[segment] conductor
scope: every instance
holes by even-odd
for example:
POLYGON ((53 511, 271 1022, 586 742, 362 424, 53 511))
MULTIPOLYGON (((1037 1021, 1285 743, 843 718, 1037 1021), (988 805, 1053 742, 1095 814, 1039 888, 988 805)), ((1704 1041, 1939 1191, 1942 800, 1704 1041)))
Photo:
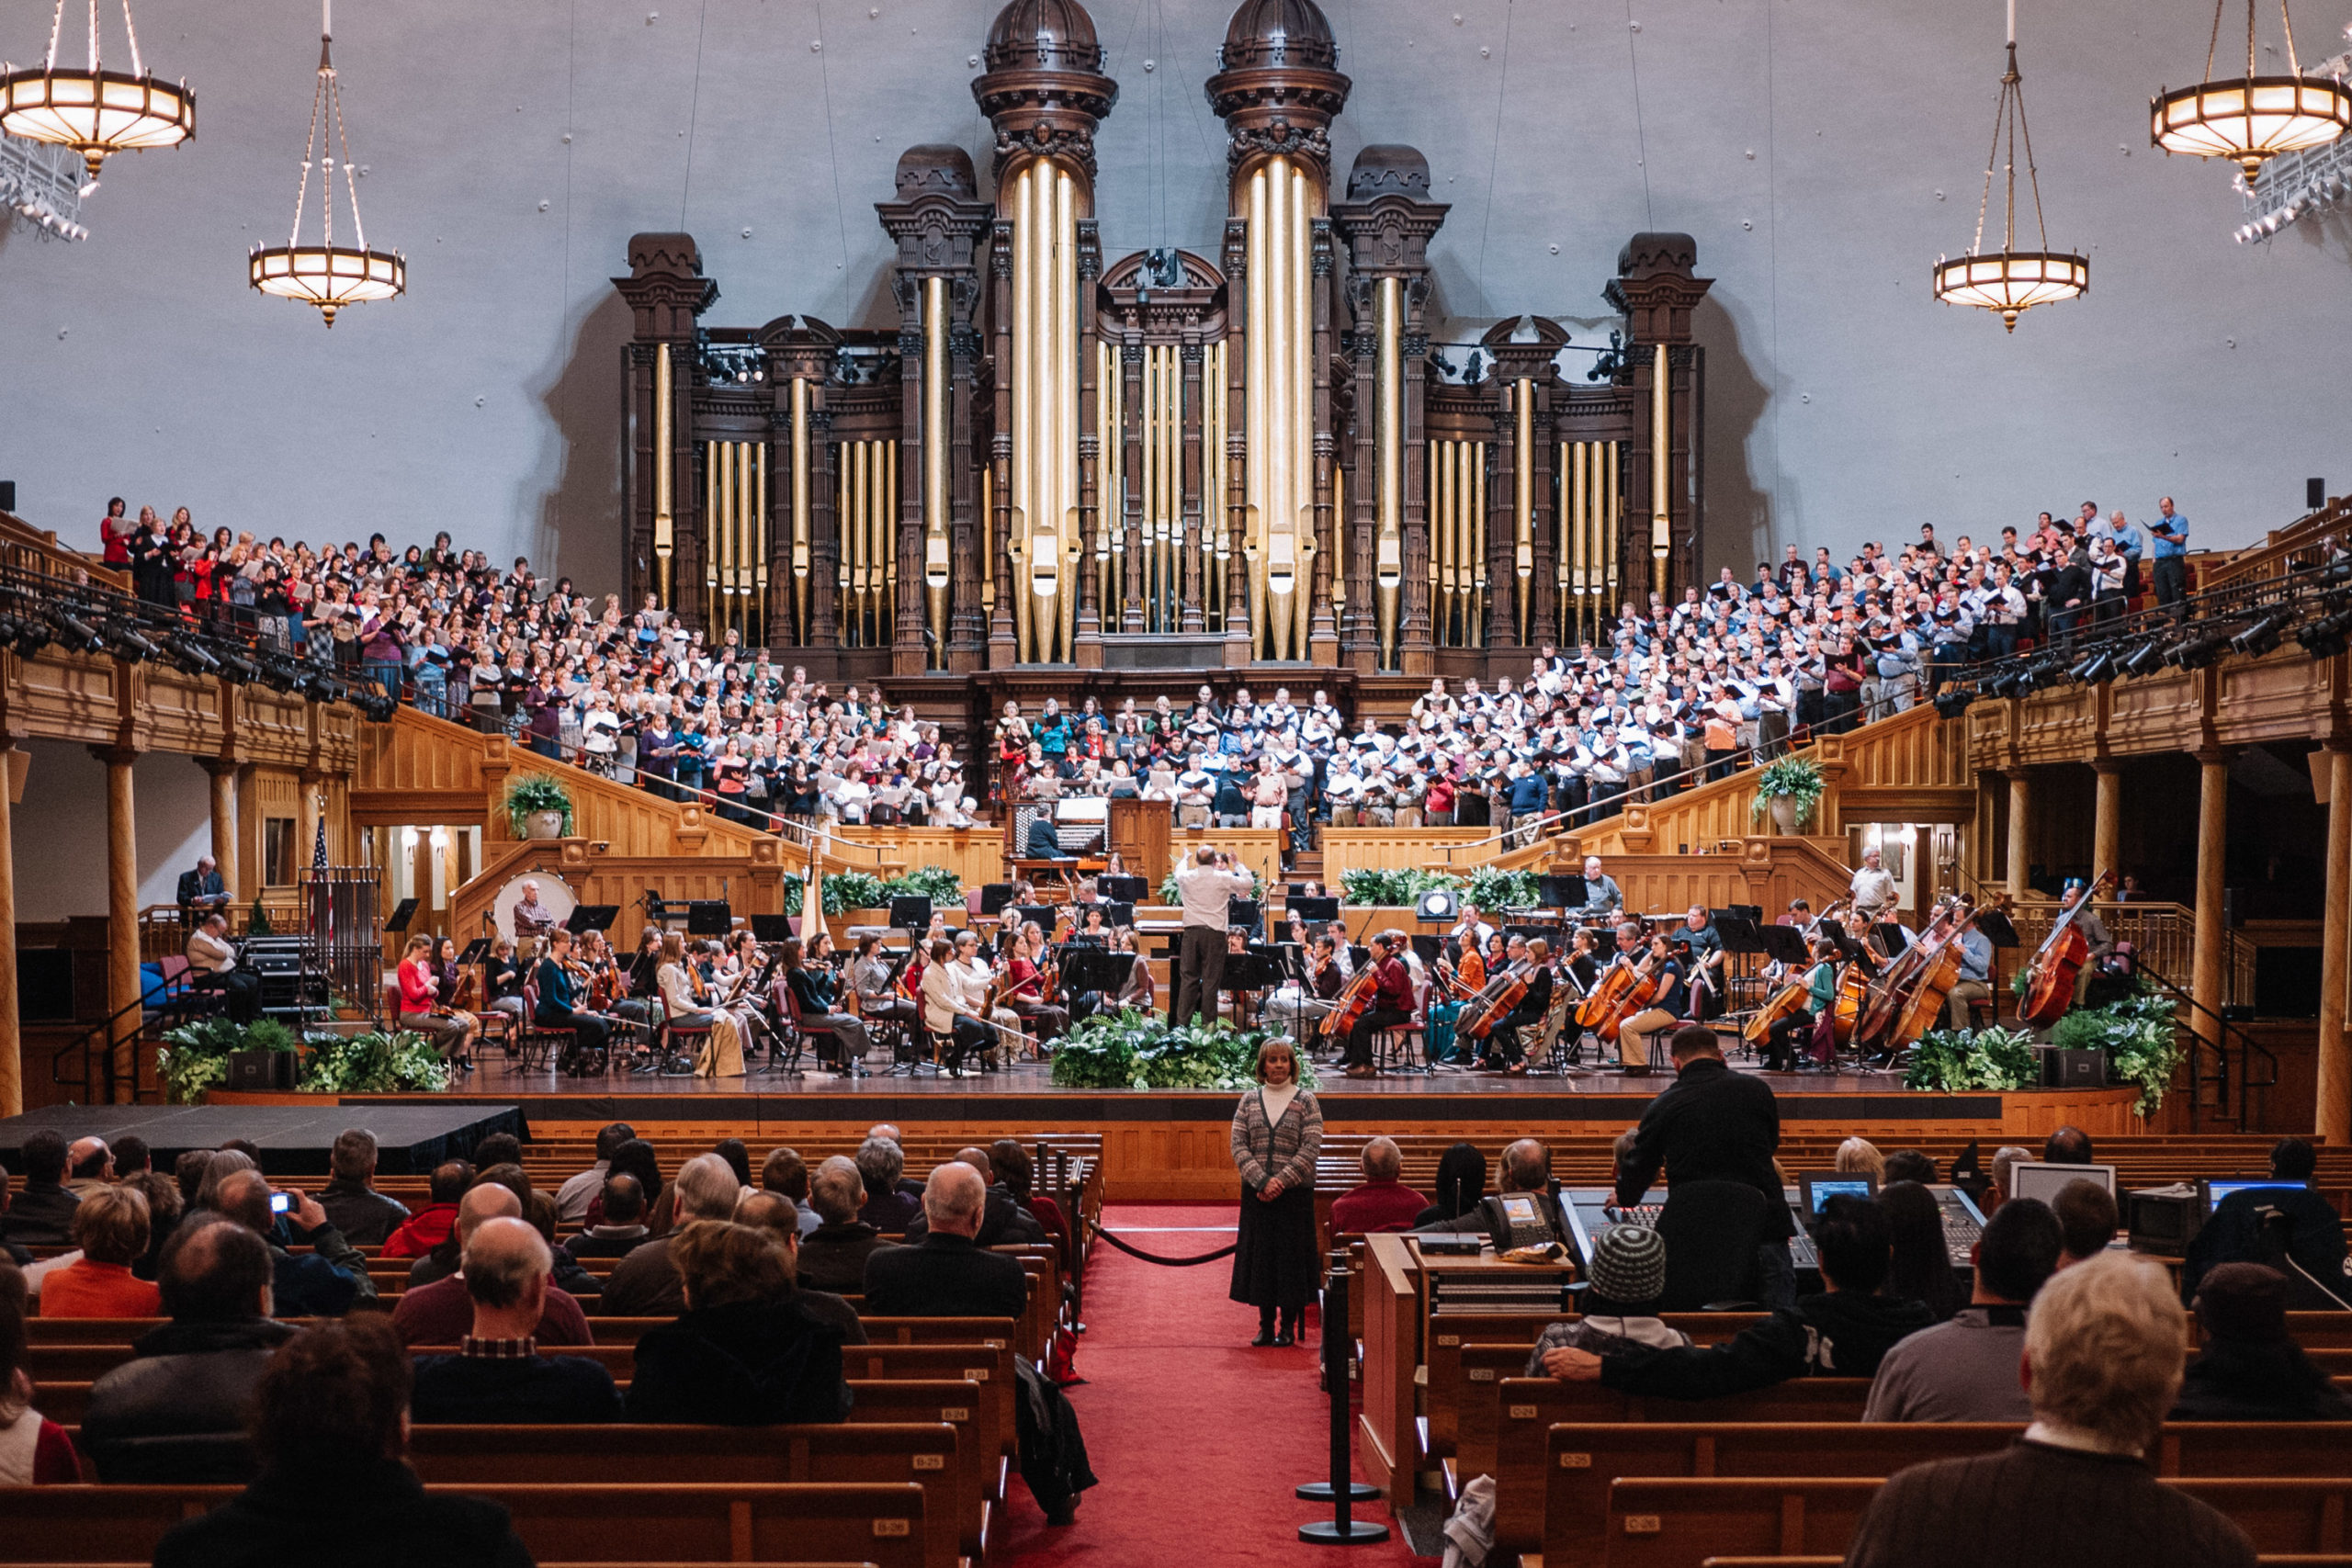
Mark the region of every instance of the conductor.
POLYGON ((1212 1019, 1216 1016, 1227 953, 1229 899, 1249 895, 1255 885, 1248 873, 1230 866, 1223 852, 1205 846, 1196 852, 1193 864, 1176 873, 1182 917, 1177 985, 1170 1021, 1172 1027, 1190 1023, 1204 1003, 1212 1019))

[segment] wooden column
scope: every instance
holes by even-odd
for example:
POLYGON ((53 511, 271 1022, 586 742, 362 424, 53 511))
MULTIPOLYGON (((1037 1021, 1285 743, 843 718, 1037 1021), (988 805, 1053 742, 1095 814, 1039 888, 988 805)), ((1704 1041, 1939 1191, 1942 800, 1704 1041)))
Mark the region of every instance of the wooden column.
MULTIPOLYGON (((2226 863, 2229 771, 2227 753, 2206 750, 2196 754, 2200 765, 2192 994, 2199 1005, 2218 1015, 2225 998, 2226 936, 2222 909, 2226 863)), ((2204 1012, 2191 1012, 2193 1031, 2218 1050, 2220 1046, 2220 1025, 2204 1012)))
MULTIPOLYGON (((136 1007, 141 991, 137 852, 132 772, 137 752, 127 748, 92 748, 93 752, 107 767, 108 932, 107 1010, 110 1016, 136 1007)), ((116 1047, 112 1073, 114 1099, 119 1102, 130 1102, 134 1082, 136 1033, 116 1047)))
POLYGON ((2120 854, 2120 818, 2122 793, 2120 763, 2103 759, 2092 762, 2096 777, 2096 796, 2092 875, 2118 872, 2120 854))
MULTIPOLYGON (((295 882, 300 885, 312 863, 320 819, 319 791, 323 775, 319 770, 304 769, 300 776, 298 838, 294 850, 295 882)), ((492 822, 503 822, 503 811, 494 811, 490 815, 492 822)))
POLYGON ((2029 772, 2021 767, 2008 773, 2009 806, 2005 877, 2011 897, 2021 897, 2027 893, 2030 849, 2031 783, 2029 772))
POLYGON ((2328 814, 2317 1055, 2317 1098, 2315 1131, 2335 1143, 2352 1137, 2352 1045, 2347 1045, 2346 1020, 2348 923, 2352 923, 2352 744, 2332 741, 2324 750, 2328 814))
POLYGON ((222 759, 204 758, 198 761, 209 776, 210 831, 210 852, 224 887, 233 905, 243 902, 243 891, 240 883, 238 821, 239 807, 238 764, 222 759))
POLYGON ((0 1117, 23 1113, 23 1082, 14 897, 11 790, 13 737, 0 732, 0 935, 7 939, 0 942, 0 1117))

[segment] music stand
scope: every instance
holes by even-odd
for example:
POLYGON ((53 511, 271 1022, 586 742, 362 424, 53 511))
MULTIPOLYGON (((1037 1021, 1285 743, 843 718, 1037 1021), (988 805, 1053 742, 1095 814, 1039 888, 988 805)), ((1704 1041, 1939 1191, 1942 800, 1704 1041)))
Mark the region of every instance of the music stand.
POLYGON ((1811 962, 1810 953, 1802 932, 1792 926, 1770 924, 1758 928, 1762 952, 1772 961, 1789 966, 1804 966, 1811 962))
POLYGON ((457 961, 461 964, 469 965, 483 962, 492 944, 492 938, 479 937, 469 942, 457 961))
POLYGON ((1409 938, 1412 950, 1425 965, 1433 965, 1440 960, 1445 937, 1426 933, 1412 933, 1409 938))
POLYGON ((388 933, 404 933, 419 906, 419 899, 413 897, 402 898, 385 921, 383 929, 388 933))
POLYGON ((1994 908, 1979 908, 1974 915, 1975 927, 1997 948, 2016 947, 2021 944, 2021 938, 2007 916, 2000 910, 1994 908))
POLYGON ((1340 901, 1337 897, 1291 897, 1286 904, 1287 911, 1292 918, 1316 924, 1326 924, 1339 918, 1340 901))
POLYGON ((926 895, 892 896, 889 900, 888 924, 894 929, 910 929, 919 931, 927 929, 933 913, 933 899, 926 895))
POLYGON ((1061 975, 1064 987, 1073 993, 1090 991, 1104 995, 1115 994, 1125 987, 1137 954, 1090 946, 1066 948, 1061 963, 1061 975))
POLYGON ((1014 887, 1011 882, 984 884, 980 886, 978 913, 983 916, 995 916, 1014 900, 1014 887))
POLYGON ((1584 877, 1579 874, 1560 875, 1545 874, 1538 876, 1538 907, 1560 909, 1581 908, 1589 897, 1589 890, 1584 877))
POLYGON ((1058 913, 1057 907, 1046 905, 1013 907, 1013 912, 1017 919, 1013 929, 1017 931, 1020 925, 1034 922, 1039 925, 1042 933, 1052 931, 1058 913))
POLYGON ((1127 900, 1112 901, 1104 900, 1098 905, 1104 910, 1105 924, 1114 930, 1132 927, 1135 922, 1135 902, 1127 900))
POLYGON ((1227 908, 1228 928, 1238 926, 1251 931, 1260 931, 1262 913, 1261 903, 1257 900, 1229 897, 1227 908))
POLYGON ((1880 946, 1891 958, 1899 955, 1909 944, 1908 933, 1898 922, 1880 921, 1873 924, 1872 929, 1878 938, 1880 946))
POLYGON ((1272 950, 1260 945, 1251 945, 1239 954, 1227 954, 1220 988, 1227 994, 1273 988, 1281 983, 1280 956, 1272 950))
POLYGON ((795 938, 793 924, 795 917, 784 914, 754 913, 748 918, 755 939, 763 944, 779 942, 795 938))
POLYGON ((601 932, 608 931, 616 919, 620 907, 616 905, 579 905, 574 908, 566 919, 564 928, 576 935, 592 931, 601 932))
POLYGON ((1147 878, 1131 875, 1111 876, 1105 875, 1097 877, 1098 896, 1105 901, 1114 901, 1130 905, 1146 901, 1151 893, 1147 878))
POLYGON ((727 900, 691 900, 687 905, 687 918, 686 934, 695 936, 725 936, 732 931, 731 907, 727 900))
MULTIPOLYGON (((1713 923, 1724 951, 1734 955, 1749 955, 1769 953, 1771 950, 1758 920, 1750 916, 1725 912, 1716 916, 1713 923)), ((1790 928, 1776 928, 1786 931, 1790 928)))

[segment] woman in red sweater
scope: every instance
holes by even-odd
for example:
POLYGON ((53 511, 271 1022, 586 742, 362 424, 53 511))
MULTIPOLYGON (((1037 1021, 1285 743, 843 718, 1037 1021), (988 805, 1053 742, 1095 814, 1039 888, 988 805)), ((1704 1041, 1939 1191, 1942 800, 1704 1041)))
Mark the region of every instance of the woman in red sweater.
POLYGON ((72 1236, 84 1254, 79 1260, 50 1272, 43 1280, 39 1314, 45 1318, 143 1318, 162 1315, 158 1286, 134 1278, 130 1265, 144 1255, 150 1237, 151 1220, 146 1198, 135 1189, 110 1185, 87 1193, 76 1206, 72 1222, 72 1236))
POLYGON ((25 1368, 27 1340, 25 1322, 28 1290, 22 1275, 13 1265, 0 1261, 0 1488, 30 1484, 72 1484, 81 1481, 78 1462, 70 1438, 62 1427, 30 1408, 35 1389, 25 1368))

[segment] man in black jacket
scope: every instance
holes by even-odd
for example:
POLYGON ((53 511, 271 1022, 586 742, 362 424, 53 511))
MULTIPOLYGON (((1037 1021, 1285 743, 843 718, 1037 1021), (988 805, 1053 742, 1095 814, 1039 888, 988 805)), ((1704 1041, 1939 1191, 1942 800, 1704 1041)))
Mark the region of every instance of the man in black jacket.
POLYGON ((65 1186, 68 1164, 68 1145, 62 1135, 50 1129, 38 1129, 26 1136, 19 1151, 26 1180, 0 1219, 0 1239, 23 1247, 64 1246, 71 1244, 71 1224, 79 1198, 65 1186))
POLYGON ((2247 1261, 2218 1264, 2204 1275, 2194 1306, 2204 1337, 2201 1350, 2188 1363, 2169 1419, 2177 1421, 2341 1421, 2352 1419, 2352 1406, 2325 1370, 2314 1363, 2290 1334, 2287 1322, 2288 1280, 2278 1270, 2247 1261))
POLYGON ((1605 1359, 1567 1348, 1546 1353, 1544 1370, 1566 1382, 1600 1382, 1623 1393, 1697 1401, 1747 1392, 1808 1375, 1873 1378, 1883 1357, 1900 1338, 1935 1324, 1934 1312, 1920 1301, 1889 1299, 1876 1294, 1891 1266, 1891 1231, 1883 1212, 1872 1200, 1841 1196, 1827 1201, 1813 1237, 1826 1293, 1807 1296, 1719 1346, 1626 1351, 1605 1359))
MULTIPOLYGON (((1010 1190, 995 1179, 993 1162, 986 1150, 968 1145, 957 1152, 955 1162, 979 1172, 986 1192, 983 1216, 975 1241, 982 1249, 1005 1245, 1045 1246, 1049 1240, 1040 1222, 1020 1204, 1010 1190)), ((928 1233, 927 1203, 925 1210, 908 1219, 905 1234, 909 1245, 921 1246, 928 1233)))
POLYGON ((810 1202, 821 1220, 818 1227, 799 1241, 796 1277, 802 1288, 852 1294, 862 1290, 866 1259, 882 1246, 877 1229, 857 1218, 866 1195, 857 1166, 842 1156, 826 1158, 810 1180, 810 1202))
POLYGON ((297 1331, 273 1320, 270 1251, 256 1234, 225 1219, 199 1213, 175 1231, 164 1251, 159 1276, 162 1305, 173 1321, 134 1342, 134 1359, 108 1371, 91 1387, 80 1439, 107 1483, 223 1483, 249 1480, 254 1469, 245 1437, 251 1397, 275 1349, 297 1331))
POLYGON ((492 1218, 475 1230, 466 1243, 461 1277, 473 1306, 471 1332, 460 1340, 458 1354, 418 1357, 414 1371, 413 1417, 421 1422, 537 1424, 609 1421, 618 1418, 622 1400, 605 1366, 584 1357, 538 1355, 535 1337, 550 1286, 552 1254, 535 1228, 520 1218, 492 1218))
POLYGON ((1027 1304, 1027 1277, 1015 1258, 983 1250, 978 1242, 988 1190, 978 1169, 960 1159, 936 1168, 925 1188, 924 1207, 930 1228, 922 1244, 880 1247, 867 1258, 864 1279, 865 1313, 883 1316, 1022 1318, 1027 1304))
POLYGON ((299 1258, 269 1240, 275 1230, 271 1188, 258 1170, 238 1171, 220 1183, 216 1200, 220 1213, 259 1235, 268 1243, 274 1268, 273 1293, 277 1311, 288 1316, 340 1316, 359 1301, 373 1303, 378 1295, 364 1257, 342 1236, 316 1201, 296 1190, 288 1193, 293 1204, 285 1218, 291 1239, 312 1249, 299 1258))
POLYGON ((378 1166, 379 1145, 371 1132, 353 1127, 339 1134, 330 1152, 332 1179, 319 1192, 316 1200, 329 1221, 353 1247, 379 1247, 410 1215, 402 1203, 373 1190, 371 1183, 378 1166))
POLYGON ((1676 1184, 1713 1179, 1755 1186, 1769 1200, 1758 1263, 1758 1298, 1768 1307, 1783 1310, 1795 1303, 1794 1272, 1786 1244, 1796 1227, 1774 1164, 1780 1132, 1775 1094, 1761 1077, 1734 1072, 1723 1059, 1715 1032, 1705 1025, 1689 1024, 1674 1032, 1670 1047, 1678 1080, 1655 1098, 1634 1129, 1632 1145, 1618 1163, 1615 1195, 1620 1205, 1637 1204, 1663 1169, 1676 1184))

